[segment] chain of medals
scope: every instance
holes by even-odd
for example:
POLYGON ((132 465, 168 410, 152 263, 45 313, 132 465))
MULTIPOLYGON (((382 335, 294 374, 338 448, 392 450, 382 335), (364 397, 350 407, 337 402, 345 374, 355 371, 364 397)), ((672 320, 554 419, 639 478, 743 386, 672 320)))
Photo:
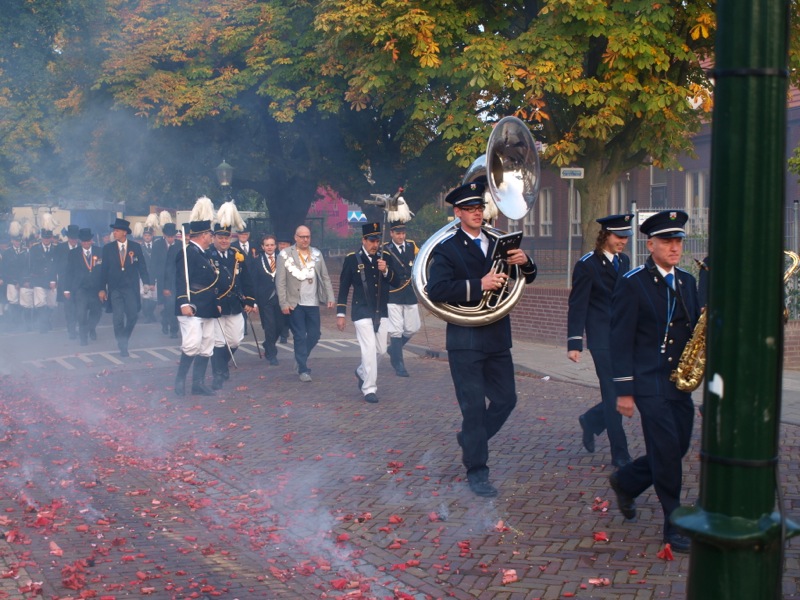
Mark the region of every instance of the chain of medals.
POLYGON ((92 263, 88 260, 85 252, 83 252, 83 259, 87 267, 90 272, 92 271, 93 267, 92 263))
POLYGON ((667 285, 667 317, 665 329, 664 339, 661 346, 661 354, 665 354, 668 338, 670 324, 674 315, 676 304, 676 294, 671 289, 669 285, 667 285))
MULTIPOLYGON (((301 263, 304 270, 308 268, 308 264, 309 260, 313 264, 314 260, 310 260, 312 257, 310 250, 305 258, 298 248, 297 253, 301 263)), ((313 277, 309 277, 306 281, 310 284, 313 283, 313 277)))
MULTIPOLYGON (((267 255, 263 254, 261 256, 261 260, 262 266, 265 272, 269 275, 274 277, 274 272, 271 264, 269 268, 265 262, 265 258, 266 256, 267 255)), ((273 261, 274 259, 274 254, 273 256, 273 261)))

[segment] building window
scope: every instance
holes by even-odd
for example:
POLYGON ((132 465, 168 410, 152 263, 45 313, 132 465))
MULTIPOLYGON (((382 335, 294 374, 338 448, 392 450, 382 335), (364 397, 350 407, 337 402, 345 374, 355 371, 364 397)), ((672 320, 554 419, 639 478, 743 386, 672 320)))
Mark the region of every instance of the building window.
POLYGON ((667 208, 667 171, 651 166, 650 171, 651 203, 651 208, 658 209, 663 209, 667 208))
POLYGON ((581 225, 581 200, 579 190, 573 190, 573 194, 571 212, 570 234, 574 237, 578 237, 582 236, 581 225))
MULTIPOLYGON (((539 231, 541 237, 552 237, 552 192, 551 188, 541 189, 539 196, 539 231)), ((528 228, 526 223, 526 229, 524 233, 528 235, 528 228)), ((526 222, 528 216, 530 216, 530 212, 526 217, 526 222)), ((533 224, 531 224, 531 230, 533 230, 533 224)))

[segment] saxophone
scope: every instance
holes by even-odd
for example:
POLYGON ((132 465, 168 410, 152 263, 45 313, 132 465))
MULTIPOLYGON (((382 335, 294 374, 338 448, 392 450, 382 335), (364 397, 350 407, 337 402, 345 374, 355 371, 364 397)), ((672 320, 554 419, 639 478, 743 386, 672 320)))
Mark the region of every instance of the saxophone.
POLYGON ((670 381, 674 382, 678 389, 685 392, 692 392, 699 386, 703 379, 705 371, 706 355, 706 311, 703 311, 700 316, 689 341, 681 354, 677 368, 670 374, 670 381))
MULTIPOLYGON (((677 368, 670 374, 670 381, 674 382, 678 389, 685 392, 692 392, 699 386, 703 379, 705 371, 706 355, 706 334, 707 326, 706 311, 704 310, 701 314, 689 341, 681 354, 677 368)), ((800 257, 794 251, 783 251, 792 263, 784 273, 783 280, 784 286, 794 274, 800 270, 800 257)), ((784 307, 784 320, 788 322, 788 309, 784 307)), ((697 260, 699 267, 709 269, 706 265, 697 260)))

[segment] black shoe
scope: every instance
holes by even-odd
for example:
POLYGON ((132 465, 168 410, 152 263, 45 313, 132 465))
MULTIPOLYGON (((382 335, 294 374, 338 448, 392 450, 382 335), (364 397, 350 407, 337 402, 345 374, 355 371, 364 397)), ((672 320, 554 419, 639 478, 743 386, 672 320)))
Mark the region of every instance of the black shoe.
POLYGON ((121 349, 119 352, 120 357, 128 357, 130 356, 128 350, 126 349, 121 349))
POLYGON ((689 553, 691 546, 691 539, 678 533, 672 533, 665 536, 663 542, 669 544, 673 552, 684 553, 689 553))
POLYGON ((212 383, 211 388, 214 390, 218 390, 223 388, 223 379, 220 377, 216 377, 216 376, 212 379, 212 383))
POLYGON ((400 365, 395 369, 395 371, 397 376, 402 377, 410 377, 409 373, 407 371, 404 366, 400 365))
POLYGON ((359 392, 361 390, 364 383, 363 379, 358 375, 357 368, 354 372, 354 373, 357 379, 359 392))
POLYGON ((624 457, 620 458, 616 458, 612 459, 612 465, 618 469, 620 469, 627 465, 631 463, 632 461, 630 457, 624 457))
POLYGON ((174 387, 174 391, 175 395, 181 397, 185 396, 185 380, 177 380, 174 387))
POLYGON ((282 336, 279 338, 279 342, 285 344, 288 342, 287 337, 282 336))
POLYGON ((364 398, 365 402, 370 403, 378 403, 378 398, 376 394, 374 393, 369 393, 364 396, 364 398))
POLYGON ((278 366, 279 364, 279 362, 277 358, 269 358, 268 361, 271 366, 278 366))
POLYGON ((636 510, 635 499, 621 489, 616 471, 609 476, 609 483, 616 496, 618 507, 626 520, 633 521, 636 519, 636 510))
POLYGON ((95 329, 91 329, 89 332, 89 338, 94 341, 97 339, 97 334, 95 329))
POLYGON ((582 442, 585 449, 590 453, 595 453, 595 447, 594 434, 591 432, 589 430, 586 423, 585 415, 581 415, 579 418, 579 423, 582 429, 582 442))
POLYGON ((469 483, 470 490, 477 495, 483 497, 495 497, 498 493, 497 489, 488 481, 484 480, 478 481, 474 481, 470 480, 469 483))
POLYGON ((209 396, 215 396, 214 391, 202 383, 193 383, 191 390, 192 395, 209 396))

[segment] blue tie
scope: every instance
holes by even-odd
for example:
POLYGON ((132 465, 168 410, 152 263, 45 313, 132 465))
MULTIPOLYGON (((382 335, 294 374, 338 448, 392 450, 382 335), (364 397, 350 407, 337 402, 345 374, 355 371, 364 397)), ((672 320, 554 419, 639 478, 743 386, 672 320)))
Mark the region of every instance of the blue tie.
POLYGON ((478 247, 481 251, 483 253, 482 247, 481 240, 480 238, 475 238, 474 241, 478 247))
POLYGON ((674 276, 671 272, 665 276, 665 280, 667 284, 670 288, 674 290, 674 276))
POLYGON ((618 271, 620 265, 619 256, 615 254, 612 261, 613 267, 614 267, 616 271, 618 271))

